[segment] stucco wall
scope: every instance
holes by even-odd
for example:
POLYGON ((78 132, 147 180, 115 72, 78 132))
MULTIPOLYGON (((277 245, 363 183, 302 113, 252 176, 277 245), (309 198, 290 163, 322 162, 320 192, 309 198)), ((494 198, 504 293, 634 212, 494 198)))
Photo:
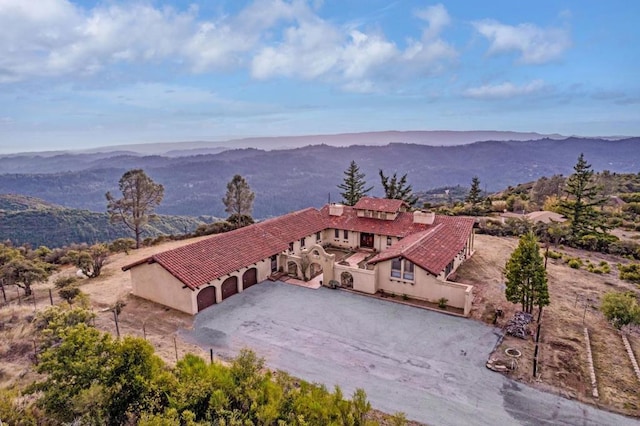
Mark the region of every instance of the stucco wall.
MULTIPOLYGON (((243 292, 242 279, 243 274, 249 269, 255 267, 257 270, 257 282, 259 283, 266 280, 271 273, 270 257, 260 261, 247 267, 242 268, 238 271, 232 273, 212 281, 207 285, 200 288, 196 293, 207 287, 212 286, 216 287, 216 299, 217 303, 222 302, 222 292, 221 287, 223 282, 230 277, 235 276, 237 277, 238 292, 243 292)), ((196 313, 197 311, 197 304, 196 306, 196 313)))
POLYGON ((189 314, 193 314, 197 313, 196 292, 184 287, 184 284, 168 272, 157 263, 149 264, 145 263, 134 267, 130 269, 132 288, 132 293, 135 295, 189 314))
POLYGON ((349 272, 353 278, 353 290, 359 291, 364 293, 375 294, 377 290, 375 278, 375 272, 376 271, 350 267, 345 265, 334 264, 334 277, 339 283, 341 280, 341 276, 342 272, 349 272))
POLYGON ((457 283, 438 280, 438 279, 416 265, 414 272, 414 282, 401 280, 397 278, 391 278, 390 274, 391 270, 391 260, 378 263, 376 270, 376 275, 379 290, 400 295, 406 294, 411 297, 436 303, 443 297, 448 299, 448 305, 454 307, 466 310, 468 301, 467 290, 471 287, 464 284, 457 283))

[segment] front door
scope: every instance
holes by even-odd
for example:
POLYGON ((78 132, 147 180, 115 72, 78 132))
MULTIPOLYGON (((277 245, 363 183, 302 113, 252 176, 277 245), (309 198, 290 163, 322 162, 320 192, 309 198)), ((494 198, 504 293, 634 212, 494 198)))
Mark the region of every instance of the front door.
POLYGON ((360 236, 360 246, 366 248, 373 248, 374 246, 374 234, 368 233, 361 233, 360 236))
POLYGON ((273 273, 277 271, 277 255, 272 255, 270 259, 271 263, 271 272, 273 273))

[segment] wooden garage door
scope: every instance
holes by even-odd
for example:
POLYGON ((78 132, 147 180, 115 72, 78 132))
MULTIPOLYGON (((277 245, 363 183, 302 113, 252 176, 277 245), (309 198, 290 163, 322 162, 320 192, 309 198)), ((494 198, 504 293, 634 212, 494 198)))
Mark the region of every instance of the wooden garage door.
POLYGON ((257 284, 257 269, 255 268, 251 268, 244 272, 242 279, 243 279, 243 289, 246 289, 253 285, 257 284))
POLYGON ((199 312, 208 307, 216 303, 216 294, 215 287, 210 286, 203 289, 198 293, 197 298, 198 312, 199 312))
POLYGON ((223 300, 229 297, 238 293, 238 281, 237 277, 233 276, 228 278, 223 282, 221 287, 222 293, 222 298, 223 300))

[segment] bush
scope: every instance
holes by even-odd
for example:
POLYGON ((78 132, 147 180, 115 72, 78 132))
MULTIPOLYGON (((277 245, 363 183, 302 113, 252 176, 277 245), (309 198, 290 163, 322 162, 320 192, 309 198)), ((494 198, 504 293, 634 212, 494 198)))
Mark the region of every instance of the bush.
POLYGON ((62 276, 60 277, 59 277, 55 280, 54 285, 56 288, 61 289, 75 285, 79 279, 75 276, 62 276))
POLYGON ((558 259, 562 258, 562 254, 558 252, 551 250, 547 253, 547 257, 556 260, 554 259, 558 259))
POLYGON ((441 309, 447 309, 447 307, 448 299, 444 297, 440 297, 442 298, 438 299, 438 307, 441 309))
POLYGON ((574 269, 580 269, 580 268, 582 265, 582 261, 578 258, 572 258, 567 261, 568 266, 574 269))
POLYGON ((632 292, 621 293, 615 292, 606 293, 603 297, 600 309, 608 320, 618 329, 627 324, 636 324, 640 323, 640 306, 638 306, 637 296, 632 292))
POLYGON ((629 281, 640 285, 640 264, 636 263, 634 264, 622 265, 618 265, 619 273, 619 279, 629 281))
POLYGON ((58 293, 59 293, 60 297, 65 300, 70 304, 72 304, 74 300, 81 292, 79 288, 75 286, 68 286, 70 287, 65 287, 60 289, 58 293))

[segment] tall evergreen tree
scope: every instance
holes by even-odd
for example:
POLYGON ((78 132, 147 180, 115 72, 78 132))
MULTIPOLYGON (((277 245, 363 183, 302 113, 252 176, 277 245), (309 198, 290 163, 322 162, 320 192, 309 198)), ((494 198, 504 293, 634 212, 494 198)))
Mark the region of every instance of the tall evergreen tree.
POLYGON ((601 189, 593 180, 594 172, 584 158, 584 155, 581 153, 574 168, 574 172, 567 180, 565 186, 565 191, 567 195, 559 204, 559 210, 563 214, 570 220, 570 238, 575 241, 588 234, 604 234, 608 229, 600 214, 596 211, 595 207, 603 204, 606 200, 601 197, 601 189))
POLYGON ((478 206, 482 200, 481 193, 480 185, 480 181, 478 176, 473 176, 471 186, 468 194, 465 200, 467 203, 471 204, 471 209, 473 214, 477 214, 479 210, 478 206))
POLYGON ((538 242, 534 234, 530 232, 521 237, 518 246, 514 251, 505 266, 506 274, 506 286, 505 293, 507 300, 513 303, 521 303, 523 312, 532 313, 535 305, 541 308, 550 304, 546 274, 543 258, 540 253, 538 242))
POLYGON ((227 192, 222 201, 226 207, 225 211, 230 214, 230 217, 238 227, 246 226, 254 221, 251 216, 255 197, 255 193, 251 189, 246 180, 240 175, 235 175, 227 185, 227 192))
POLYGON ((412 186, 407 183, 407 175, 406 173, 398 179, 396 172, 391 176, 386 176, 380 168, 379 174, 383 188, 385 192, 385 198, 392 199, 399 199, 404 201, 411 206, 415 205, 418 199, 417 197, 412 194, 412 186))
POLYGON ((373 187, 366 188, 365 174, 361 172, 358 166, 354 160, 352 160, 348 168, 343 172, 345 176, 342 184, 338 185, 339 190, 340 189, 344 191, 339 194, 342 196, 342 203, 348 206, 353 206, 364 196, 371 191, 373 187))
POLYGON ((108 202, 107 209, 112 223, 121 222, 134 232, 136 241, 136 248, 140 248, 140 240, 144 225, 154 218, 153 212, 163 199, 164 193, 164 189, 163 185, 155 183, 142 169, 134 169, 126 172, 121 178, 119 182, 119 188, 122 193, 122 198, 117 199, 109 192, 106 193, 106 198, 108 202))

